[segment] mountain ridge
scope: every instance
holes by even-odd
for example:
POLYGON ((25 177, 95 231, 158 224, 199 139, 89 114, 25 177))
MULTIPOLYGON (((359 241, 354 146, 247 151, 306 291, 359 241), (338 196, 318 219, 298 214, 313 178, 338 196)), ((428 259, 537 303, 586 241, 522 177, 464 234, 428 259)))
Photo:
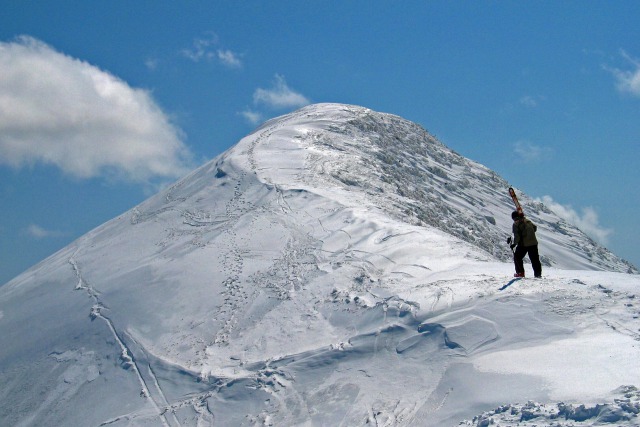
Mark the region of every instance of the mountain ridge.
MULTIPOLYGON (((365 108, 340 104, 316 104, 266 123, 255 132, 258 137, 244 139, 245 143, 251 144, 247 151, 252 168, 258 167, 252 157, 256 148, 268 135, 277 137, 278 128, 288 121, 302 121, 296 125, 303 129, 296 135, 285 134, 283 138, 296 140, 309 151, 319 147, 327 147, 346 156, 333 153, 328 161, 317 152, 308 155, 309 170, 315 173, 306 181, 316 181, 315 190, 320 182, 333 188, 343 186, 359 188, 374 199, 373 203, 404 222, 435 227, 475 245, 502 261, 510 260, 509 251, 505 251, 504 236, 510 232, 512 203, 506 192, 510 184, 485 166, 465 158, 444 145, 420 126, 392 114, 378 113, 365 108), (331 121, 326 127, 318 124, 328 121, 325 116, 331 116, 331 121), (386 207, 391 202, 393 209, 386 207)), ((582 254, 582 259, 565 264, 567 268, 599 268, 625 272, 638 272, 636 267, 619 258, 574 227, 555 215, 545 206, 520 192, 530 218, 543 227, 572 237, 563 242, 582 254)), ((543 264, 563 266, 563 261, 542 253, 543 264)))
MULTIPOLYGON (((42 420, 58 425, 272 425, 365 425, 439 425, 456 423, 515 399, 608 399, 613 388, 640 382, 640 373, 633 369, 639 327, 637 298, 638 276, 600 270, 625 270, 624 262, 592 248, 583 233, 558 234, 558 217, 522 197, 525 209, 540 226, 541 243, 547 262, 542 281, 526 280, 499 292, 513 268, 504 240, 511 227, 511 202, 502 179, 486 168, 452 152, 418 126, 401 118, 353 106, 321 103, 269 121, 226 152, 138 206, 90 232, 56 254, 0 288, 0 331, 7 343, 0 352, 0 382, 5 390, 0 416, 10 424, 29 425, 42 420), (582 351, 587 357, 602 351, 616 363, 607 381, 592 383, 582 370, 573 379, 580 389, 566 391, 541 369, 531 372, 510 365, 511 353, 526 348, 560 349, 568 339, 585 340, 592 336, 608 338, 582 351), (487 392, 477 385, 480 377, 499 388, 521 383, 513 392, 487 392), (502 374, 490 361, 502 359, 511 371, 502 374)), ((550 358, 549 367, 563 370, 566 357, 550 358)), ((592 371, 611 371, 611 366, 588 366, 592 371)))

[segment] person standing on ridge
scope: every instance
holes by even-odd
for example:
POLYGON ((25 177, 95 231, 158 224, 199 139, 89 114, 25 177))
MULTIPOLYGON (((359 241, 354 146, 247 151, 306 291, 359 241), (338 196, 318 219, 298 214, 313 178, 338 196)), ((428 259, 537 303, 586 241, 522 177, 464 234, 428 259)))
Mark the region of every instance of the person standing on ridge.
POLYGON ((508 240, 512 251, 515 246, 514 259, 516 273, 513 277, 525 277, 524 263, 523 262, 524 256, 528 254, 530 260, 533 268, 535 277, 540 279, 542 272, 542 266, 539 258, 538 243, 536 236, 537 226, 534 224, 522 214, 517 211, 513 211, 512 214, 513 223, 512 230, 514 237, 514 241, 508 240))

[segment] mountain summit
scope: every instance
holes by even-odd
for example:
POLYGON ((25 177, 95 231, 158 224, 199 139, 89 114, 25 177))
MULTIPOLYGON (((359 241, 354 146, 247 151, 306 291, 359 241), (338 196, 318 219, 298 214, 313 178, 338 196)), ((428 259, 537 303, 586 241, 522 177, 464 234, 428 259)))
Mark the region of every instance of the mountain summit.
MULTIPOLYGON (((509 186, 498 174, 453 152, 419 126, 396 116, 341 104, 316 104, 267 122, 229 150, 130 211, 102 225, 0 288, 0 425, 36 425, 455 425, 467 418, 501 417, 493 408, 510 406, 509 416, 532 411, 516 402, 535 401, 541 417, 552 417, 554 401, 613 402, 626 393, 629 406, 606 403, 620 424, 630 420, 639 398, 640 372, 637 365, 640 303, 637 270, 596 243, 541 204, 518 192, 527 215, 537 224, 545 279, 507 282, 514 269, 505 240, 511 229, 509 186), (582 364, 567 360, 567 350, 582 364)), ((604 406, 587 417, 601 420, 604 406)))
MULTIPOLYGON (((323 104, 311 106, 267 123, 232 150, 250 163, 244 168, 255 172, 259 180, 289 189, 301 189, 339 201, 342 205, 360 206, 382 211, 395 220, 419 226, 432 226, 469 243, 496 258, 506 261, 511 259, 510 252, 505 250, 505 233, 510 233, 513 205, 507 193, 508 183, 494 172, 450 150, 418 125, 394 115, 379 113, 364 108, 337 104, 323 104), (354 194, 359 201, 354 204, 354 194)), ((561 219, 542 204, 522 195, 528 217, 541 226, 540 232, 545 251, 543 261, 548 267, 595 269, 638 273, 635 268, 598 245, 583 233, 561 219)))

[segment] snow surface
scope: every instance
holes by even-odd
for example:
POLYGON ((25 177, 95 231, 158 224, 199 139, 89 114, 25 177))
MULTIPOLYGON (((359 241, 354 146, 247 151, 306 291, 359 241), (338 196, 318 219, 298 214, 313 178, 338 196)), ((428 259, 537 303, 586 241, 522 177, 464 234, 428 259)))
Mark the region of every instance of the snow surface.
POLYGON ((544 278, 510 281, 513 268, 505 241, 511 229, 509 184, 488 169, 451 151, 417 125, 400 118, 354 106, 320 103, 267 122, 231 149, 137 207, 98 228, 0 288, 0 425, 202 426, 206 425, 401 426, 513 425, 640 425, 640 280, 636 268, 600 246, 545 207, 518 191, 527 215, 538 224, 544 278))

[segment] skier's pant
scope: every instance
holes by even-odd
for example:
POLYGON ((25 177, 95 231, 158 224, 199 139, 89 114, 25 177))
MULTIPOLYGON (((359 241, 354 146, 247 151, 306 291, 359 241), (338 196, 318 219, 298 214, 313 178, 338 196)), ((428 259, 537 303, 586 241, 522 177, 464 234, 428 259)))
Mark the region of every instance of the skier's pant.
POLYGON ((538 245, 529 246, 525 247, 521 245, 518 245, 514 253, 514 260, 516 273, 524 274, 525 271, 523 262, 524 256, 528 254, 530 260, 533 268, 535 277, 541 277, 542 266, 539 258, 538 245))

